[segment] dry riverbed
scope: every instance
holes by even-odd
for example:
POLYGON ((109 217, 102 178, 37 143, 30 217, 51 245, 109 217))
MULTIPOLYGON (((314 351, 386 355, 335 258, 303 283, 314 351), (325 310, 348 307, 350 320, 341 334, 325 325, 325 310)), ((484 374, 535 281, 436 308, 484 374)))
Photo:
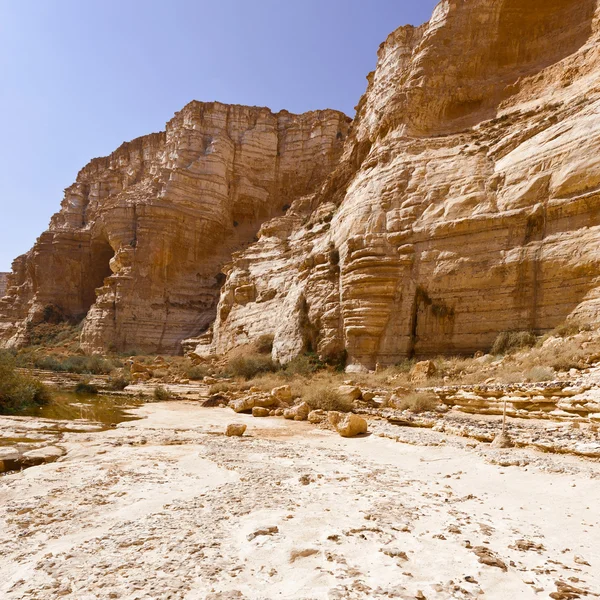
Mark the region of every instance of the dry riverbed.
POLYGON ((506 599, 595 597, 600 591, 600 463, 569 456, 547 455, 530 449, 492 450, 489 445, 442 432, 403 428, 400 440, 389 439, 388 425, 371 424, 375 435, 347 440, 306 423, 235 415, 228 409, 207 409, 186 401, 144 405, 134 410, 141 418, 102 432, 63 432, 58 444, 66 453, 59 461, 0 476, 0 597, 8 599, 237 599, 471 598, 506 599), (248 424, 244 438, 227 438, 222 433, 230 422, 248 424))

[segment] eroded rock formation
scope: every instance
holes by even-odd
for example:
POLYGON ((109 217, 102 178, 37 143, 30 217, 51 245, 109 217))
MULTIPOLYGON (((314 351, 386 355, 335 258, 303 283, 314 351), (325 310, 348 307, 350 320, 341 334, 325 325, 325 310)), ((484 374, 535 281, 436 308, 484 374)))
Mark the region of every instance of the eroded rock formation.
POLYGON ((169 123, 167 131, 126 144, 109 158, 93 161, 67 191, 63 208, 29 254, 16 260, 8 296, 0 304, 0 338, 11 345, 26 339, 26 324, 51 313, 88 314, 81 338, 87 351, 138 346, 150 350, 175 351, 183 338, 193 336, 183 345, 199 354, 222 353, 265 335, 273 335, 273 357, 284 362, 309 349, 331 359, 346 359, 352 368, 371 368, 410 356, 487 351, 500 330, 549 330, 569 317, 598 321, 600 290, 600 9, 596 0, 443 0, 425 26, 398 28, 380 48, 377 63, 351 129, 342 114, 328 111, 295 117, 259 109, 192 103, 169 123))
POLYGON ((393 363, 406 356, 472 352, 489 349, 498 332, 506 330, 549 330, 569 316, 598 320, 600 262, 600 10, 595 0, 445 0, 438 5, 430 22, 418 28, 401 27, 380 48, 377 68, 361 101, 339 167, 310 201, 297 201, 286 215, 263 225, 258 242, 236 257, 228 271, 213 333, 196 346, 197 353, 221 352, 265 334, 274 334, 274 357, 285 361, 307 348, 329 358, 347 353, 350 365, 358 368, 393 363))
POLYGON ((7 286, 7 279, 9 274, 7 273, 0 273, 0 298, 4 296, 6 292, 7 286))
POLYGON ((160 352, 177 352, 182 339, 202 332, 213 320, 222 282, 221 264, 231 259, 232 252, 249 245, 262 222, 285 212, 292 201, 317 189, 339 160, 350 119, 335 110, 293 115, 285 111, 274 115, 269 109, 191 102, 167 124, 166 132, 146 136, 125 144, 109 157, 92 160, 79 174, 75 183, 66 190, 62 206, 31 251, 15 260, 7 297, 0 302, 0 338, 4 345, 18 345, 27 341, 28 326, 44 320, 65 318, 77 320, 87 315, 82 334, 82 346, 87 352, 138 349, 160 352))

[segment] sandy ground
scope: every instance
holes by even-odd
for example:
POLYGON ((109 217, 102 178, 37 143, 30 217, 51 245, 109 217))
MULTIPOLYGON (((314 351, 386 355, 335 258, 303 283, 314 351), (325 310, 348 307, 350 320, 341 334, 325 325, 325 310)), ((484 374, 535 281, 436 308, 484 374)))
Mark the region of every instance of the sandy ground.
POLYGON ((307 424, 237 415, 226 409, 204 409, 187 402, 144 405, 137 411, 145 417, 102 433, 67 433, 60 444, 68 451, 60 461, 0 477, 0 598, 13 599, 260 599, 465 598, 508 599, 593 597, 600 593, 600 464, 571 457, 541 454, 530 450, 494 451, 489 446, 430 431, 404 430, 407 444, 373 435, 349 440, 307 424), (231 421, 249 424, 245 438, 227 438, 222 433, 231 421))

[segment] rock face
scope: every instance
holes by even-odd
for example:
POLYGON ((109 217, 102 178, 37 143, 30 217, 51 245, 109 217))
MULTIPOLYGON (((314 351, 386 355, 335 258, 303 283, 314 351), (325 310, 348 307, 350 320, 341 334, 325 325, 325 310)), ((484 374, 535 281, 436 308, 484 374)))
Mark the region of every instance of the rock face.
POLYGON ((286 214, 262 225, 258 242, 233 258, 222 293, 213 332, 197 348, 197 353, 220 353, 264 335, 274 335, 273 358, 286 361, 301 351, 312 350, 327 358, 347 357, 349 366, 375 368, 407 357, 488 350, 499 332, 509 330, 547 331, 569 317, 598 321, 600 262, 600 8, 595 0, 444 0, 438 5, 430 22, 420 27, 400 27, 380 48, 377 69, 372 73, 338 167, 313 197, 297 199, 286 214))
MULTIPOLYGON (((202 333, 214 319, 219 292, 225 278, 221 265, 253 240, 262 222, 284 213, 297 198, 313 193, 330 173, 341 155, 350 120, 336 110, 293 115, 285 111, 273 114, 269 109, 191 102, 168 123, 165 131, 125 143, 109 157, 92 160, 79 174, 75 183, 66 190, 62 206, 31 251, 15 260, 7 297, 0 302, 0 344, 12 347, 26 342, 28 325, 51 319, 80 319, 86 315, 81 344, 87 352, 136 349, 166 353, 178 351, 181 340, 202 333)), ((238 290, 238 301, 255 302, 253 289, 238 290)))
POLYGON ((126 144, 110 157, 90 162, 66 194, 62 209, 31 252, 15 261, 8 297, 0 302, 0 338, 6 346, 24 342, 30 321, 88 314, 81 339, 85 350, 139 347, 149 350, 176 351, 183 337, 192 336, 183 346, 201 355, 221 353, 264 336, 273 336, 273 358, 284 362, 308 350, 357 370, 392 364, 408 356, 487 351, 499 332, 509 330, 547 331, 569 317, 598 321, 600 292, 600 8, 596 0, 443 0, 425 26, 398 28, 380 48, 376 67, 350 130, 344 116, 330 111, 299 116, 216 104, 191 103, 168 124, 167 131, 126 144))
POLYGON ((7 273, 0 273, 0 298, 4 296, 6 292, 7 288, 7 279, 9 274, 7 273))

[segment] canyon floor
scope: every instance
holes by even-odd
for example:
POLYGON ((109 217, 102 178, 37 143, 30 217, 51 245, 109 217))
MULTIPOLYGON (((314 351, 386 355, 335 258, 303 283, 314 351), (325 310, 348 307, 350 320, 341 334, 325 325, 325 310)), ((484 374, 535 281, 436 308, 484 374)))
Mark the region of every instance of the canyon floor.
POLYGON ((146 404, 133 410, 141 418, 102 432, 64 432, 59 444, 67 453, 56 462, 0 476, 0 597, 10 599, 256 599, 469 598, 504 599, 597 597, 600 593, 600 462, 524 449, 496 450, 484 443, 429 430, 402 428, 402 443, 387 438, 377 421, 370 422, 372 434, 348 440, 310 424, 273 418, 257 419, 225 409, 201 408, 191 402, 146 404), (243 422, 249 425, 244 438, 228 438, 222 433, 230 422, 243 422))

